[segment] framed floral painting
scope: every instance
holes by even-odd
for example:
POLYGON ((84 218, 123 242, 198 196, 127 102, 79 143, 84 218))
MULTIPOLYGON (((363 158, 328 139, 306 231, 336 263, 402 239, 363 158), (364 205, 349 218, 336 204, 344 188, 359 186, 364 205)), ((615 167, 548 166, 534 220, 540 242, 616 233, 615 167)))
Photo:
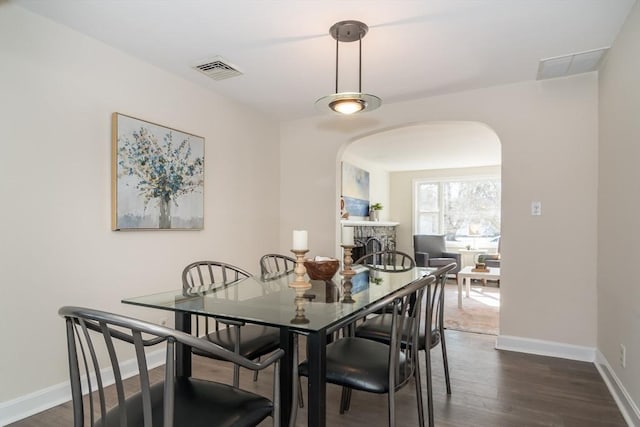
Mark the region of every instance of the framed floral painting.
POLYGON ((112 118, 112 230, 203 230, 204 220, 204 138, 188 133, 118 113, 113 113, 112 118))

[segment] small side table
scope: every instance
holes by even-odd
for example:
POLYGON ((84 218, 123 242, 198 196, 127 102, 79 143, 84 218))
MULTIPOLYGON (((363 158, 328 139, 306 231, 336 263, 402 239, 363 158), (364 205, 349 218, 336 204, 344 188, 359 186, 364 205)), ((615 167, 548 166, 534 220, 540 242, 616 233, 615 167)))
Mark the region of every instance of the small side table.
POLYGON ((471 279, 492 280, 500 280, 500 268, 489 268, 489 272, 472 272, 473 266, 467 266, 462 269, 458 274, 457 282, 458 288, 458 308, 462 308, 462 288, 465 283, 466 285, 466 289, 465 296, 468 298, 470 294, 471 279))
POLYGON ((489 251, 486 249, 459 249, 459 253, 461 254, 461 268, 464 268, 468 266, 475 266, 477 255, 486 253, 489 251))

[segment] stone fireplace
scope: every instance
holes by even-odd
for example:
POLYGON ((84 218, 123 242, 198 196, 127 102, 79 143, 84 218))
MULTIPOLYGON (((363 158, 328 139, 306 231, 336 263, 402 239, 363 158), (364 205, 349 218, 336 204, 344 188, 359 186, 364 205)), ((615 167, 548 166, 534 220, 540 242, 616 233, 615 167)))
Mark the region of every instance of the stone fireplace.
POLYGON ((354 247, 352 253, 352 257, 354 262, 363 256, 370 253, 385 250, 395 250, 396 246, 396 226, 400 224, 396 222, 376 221, 365 221, 343 220, 341 225, 347 227, 349 226, 354 228, 354 247))

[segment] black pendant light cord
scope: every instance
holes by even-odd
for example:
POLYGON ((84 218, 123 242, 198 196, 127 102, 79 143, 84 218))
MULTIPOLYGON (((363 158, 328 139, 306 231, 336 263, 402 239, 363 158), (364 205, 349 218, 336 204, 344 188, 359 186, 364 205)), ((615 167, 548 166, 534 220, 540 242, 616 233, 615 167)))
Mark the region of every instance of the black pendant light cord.
POLYGON ((336 76, 335 89, 335 93, 338 93, 338 57, 339 41, 337 36, 336 38, 336 70, 335 74, 336 76))
MULTIPOLYGON (((358 75, 359 77, 359 81, 358 92, 362 93, 362 33, 361 31, 358 39, 359 43, 359 71, 358 75)), ((339 59, 339 29, 336 38, 336 50, 335 73, 336 77, 335 84, 335 93, 339 93, 338 91, 339 59)))

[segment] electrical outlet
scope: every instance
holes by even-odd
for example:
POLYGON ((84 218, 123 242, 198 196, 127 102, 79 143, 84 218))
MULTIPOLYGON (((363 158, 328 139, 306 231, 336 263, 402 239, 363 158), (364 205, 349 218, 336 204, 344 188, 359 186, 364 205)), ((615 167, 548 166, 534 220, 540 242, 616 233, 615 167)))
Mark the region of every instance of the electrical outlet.
POLYGON ((626 368, 626 349, 625 345, 621 344, 620 347, 620 365, 623 367, 621 368, 626 368))

